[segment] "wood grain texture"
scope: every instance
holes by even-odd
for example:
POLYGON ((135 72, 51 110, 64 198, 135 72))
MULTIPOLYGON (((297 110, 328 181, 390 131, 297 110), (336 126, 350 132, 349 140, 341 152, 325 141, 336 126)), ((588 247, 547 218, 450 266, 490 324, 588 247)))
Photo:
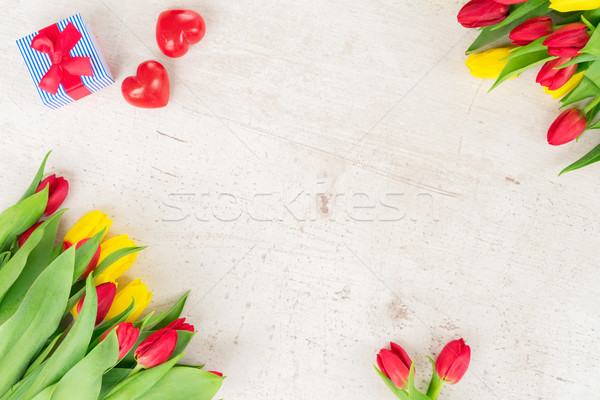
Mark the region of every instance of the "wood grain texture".
POLYGON ((0 33, 2 136, 0 151, 1 208, 14 203, 47 150, 53 148, 48 170, 67 176, 72 184, 65 221, 70 224, 90 209, 101 208, 115 218, 110 235, 129 233, 139 244, 148 245, 126 278, 141 277, 155 292, 152 306, 163 310, 188 288, 193 290, 185 313, 199 331, 185 357, 228 375, 220 396, 230 399, 393 399, 372 368, 377 350, 391 339, 403 345, 416 362, 421 387, 430 370, 425 355, 437 356, 445 342, 463 336, 474 352, 470 370, 457 386, 444 388, 444 399, 593 399, 600 388, 596 366, 600 363, 599 264, 600 165, 556 178, 559 171, 598 143, 597 135, 590 131, 579 142, 553 149, 546 144, 545 131, 558 113, 557 104, 540 89, 529 72, 487 94, 491 82, 471 78, 464 65, 464 51, 477 33, 460 28, 454 17, 463 2, 451 0, 303 1, 76 1, 3 1, 4 27, 0 33), (118 83, 57 112, 43 107, 13 41, 79 11, 94 31, 118 83), (206 37, 181 59, 164 58, 153 41, 156 16, 166 8, 192 8, 205 16, 206 37), (163 62, 171 77, 171 103, 162 110, 132 109, 120 96, 120 82, 148 58, 163 62))

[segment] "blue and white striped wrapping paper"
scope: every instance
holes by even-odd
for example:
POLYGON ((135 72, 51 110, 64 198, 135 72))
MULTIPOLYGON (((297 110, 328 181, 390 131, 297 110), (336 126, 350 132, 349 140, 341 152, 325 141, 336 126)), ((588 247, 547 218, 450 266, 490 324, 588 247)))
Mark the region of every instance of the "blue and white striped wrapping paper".
MULTIPOLYGON (((92 93, 97 91, 114 83, 114 79, 99 49, 99 47, 89 27, 82 18, 80 14, 76 14, 57 23, 58 27, 62 31, 70 21, 81 32, 82 37, 70 52, 71 56, 89 57, 91 61, 93 76, 81 76, 82 82, 92 93)), ((37 51, 31 48, 30 45, 33 39, 39 32, 39 31, 15 41, 26 64, 42 102, 46 105, 54 109, 61 107, 75 101, 67 95, 62 84, 59 87, 57 93, 53 95, 39 88, 38 86, 44 74, 48 71, 52 64, 48 55, 37 51)))

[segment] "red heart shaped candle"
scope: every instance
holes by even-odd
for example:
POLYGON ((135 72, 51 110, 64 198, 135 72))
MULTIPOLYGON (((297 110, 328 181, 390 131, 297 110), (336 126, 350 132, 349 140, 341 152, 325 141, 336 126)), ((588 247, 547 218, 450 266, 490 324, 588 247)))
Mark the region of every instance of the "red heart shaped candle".
POLYGON ((121 88, 122 94, 126 101, 134 106, 144 108, 159 108, 167 105, 169 98, 169 92, 170 88, 168 74, 165 68, 160 63, 151 60, 146 61, 139 65, 135 76, 127 77, 123 82, 121 88))
POLYGON ((169 10, 161 13, 158 18, 156 28, 156 38, 158 46, 165 55, 174 58, 180 57, 187 53, 190 45, 197 43, 202 39, 205 33, 205 24, 203 19, 199 13, 189 10, 169 10))

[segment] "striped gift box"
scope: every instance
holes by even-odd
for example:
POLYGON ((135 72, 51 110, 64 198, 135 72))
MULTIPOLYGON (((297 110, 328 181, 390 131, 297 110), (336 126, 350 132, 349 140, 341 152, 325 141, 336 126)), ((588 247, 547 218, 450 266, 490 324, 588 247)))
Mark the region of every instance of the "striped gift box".
MULTIPOLYGON (((77 30, 81 33, 82 37, 69 53, 73 57, 90 57, 93 76, 80 76, 83 85, 92 93, 101 89, 114 83, 114 79, 110 71, 95 39, 89 27, 82 18, 80 13, 56 23, 61 32, 63 31, 69 22, 73 24, 77 30)), ((40 31, 19 39, 16 43, 26 64, 41 99, 44 104, 54 109, 61 107, 75 101, 72 97, 69 96, 61 83, 56 94, 52 94, 38 87, 42 78, 51 67, 52 63, 49 55, 38 51, 31 47, 32 40, 40 31)))

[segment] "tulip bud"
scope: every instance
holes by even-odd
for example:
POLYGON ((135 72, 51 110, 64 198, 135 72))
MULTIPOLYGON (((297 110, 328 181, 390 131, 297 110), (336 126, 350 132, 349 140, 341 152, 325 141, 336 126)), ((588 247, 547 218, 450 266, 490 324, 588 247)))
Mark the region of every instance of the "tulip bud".
POLYGON ((471 353, 470 347, 464 343, 463 338, 449 342, 444 348, 443 348, 438 357, 435 364, 436 373, 445 383, 455 384, 459 382, 467 371, 469 365, 471 353))
POLYGON ((576 87, 581 83, 583 79, 584 71, 577 73, 570 78, 567 82, 558 89, 554 90, 551 90, 546 87, 543 87, 546 93, 552 95, 554 99, 558 99, 568 93, 576 87))
POLYGON ((104 229, 105 229, 104 236, 106 234, 112 224, 112 220, 108 219, 107 215, 98 210, 87 213, 67 232, 64 238, 64 242, 66 242, 67 247, 82 240, 91 238, 96 234, 104 229))
POLYGON ((556 90, 563 86, 575 73, 578 67, 576 64, 563 68, 557 68, 571 60, 571 58, 559 58, 552 60, 545 63, 540 70, 535 81, 551 90, 556 90))
MULTIPOLYGON (((105 283, 98 286, 96 288, 97 297, 98 301, 96 319, 96 325, 103 321, 109 310, 111 306, 115 296, 116 292, 116 284, 108 282, 110 283, 105 283)), ((85 294, 77 304, 76 313, 79 314, 83 305, 85 298, 85 294)))
POLYGON ((69 187, 68 182, 62 177, 57 178, 55 174, 51 174, 43 180, 42 180, 37 189, 35 193, 42 191, 47 185, 49 188, 47 205, 43 216, 48 216, 54 213, 60 206, 64 201, 67 196, 69 187))
MULTIPOLYGON (((135 252, 120 258, 106 268, 95 280, 96 285, 107 282, 113 282, 129 269, 136 259, 138 254, 135 252)), ((100 254, 99 263, 100 263, 108 256, 114 252, 124 248, 136 246, 135 242, 126 235, 119 235, 103 241, 100 246, 101 250, 100 254)))
POLYGON ((127 355, 137 341, 140 333, 139 329, 135 328, 132 323, 128 322, 120 323, 116 325, 107 331, 101 336, 100 341, 101 342, 105 339, 108 334, 114 329, 116 329, 116 334, 118 339, 119 347, 119 354, 118 358, 120 359, 127 355))
POLYGON ((146 369, 152 368, 165 362, 170 358, 176 346, 178 336, 176 331, 166 327, 153 333, 140 344, 136 349, 134 355, 137 362, 146 369))
POLYGON ((19 248, 22 247, 27 240, 35 230, 38 227, 44 222, 42 220, 31 227, 27 230, 19 237, 17 241, 19 248))
POLYGON ((582 11, 585 10, 593 10, 600 7, 600 0, 550 0, 550 8, 560 12, 582 11))
POLYGON ((509 11, 508 7, 493 0, 471 0, 460 9, 457 18, 459 23, 466 28, 470 28, 483 27, 496 24, 505 19, 509 11))
POLYGON ((543 41, 543 45, 548 46, 548 52, 550 55, 564 58, 573 57, 580 55, 579 51, 586 45, 590 37, 587 31, 587 25, 580 23, 571 23, 557 30, 550 35, 543 41))
POLYGON ((482 52, 469 55, 465 62, 466 66, 470 69, 470 73, 474 76, 481 79, 497 79, 501 72, 508 62, 505 58, 510 55, 511 47, 502 47, 498 48, 493 48, 482 52))
MULTIPOLYGON (((86 279, 89 274, 95 269, 98 264, 99 259, 100 255, 100 245, 97 249, 85 270, 80 277, 80 279, 86 279)), ((86 238, 78 242, 75 249, 78 249, 90 239, 86 238)), ((71 245, 70 243, 65 241, 63 244, 63 251, 67 250, 71 245)))
POLYGON ((550 17, 536 17, 528 20, 516 27, 510 32, 509 37, 513 42, 512 43, 517 46, 524 46, 540 38, 550 34, 553 32, 553 24, 550 17))
POLYGON ((395 343, 391 342, 390 343, 391 350, 385 349, 381 349, 377 357, 377 363, 381 372, 393 382, 395 386, 401 389, 405 389, 408 384, 409 377, 412 361, 404 349, 395 343))
POLYGON ((127 309, 131 303, 133 298, 134 304, 134 308, 132 312, 129 316, 126 321, 131 322, 136 321, 151 301, 152 296, 152 292, 149 291, 144 283, 140 279, 136 279, 118 291, 106 318, 110 319, 118 315, 127 309))
POLYGON ((550 127, 547 135, 548 143, 555 146, 567 143, 579 137, 587 128, 587 121, 583 113, 576 109, 570 109, 561 113, 557 119, 553 123, 550 127))

